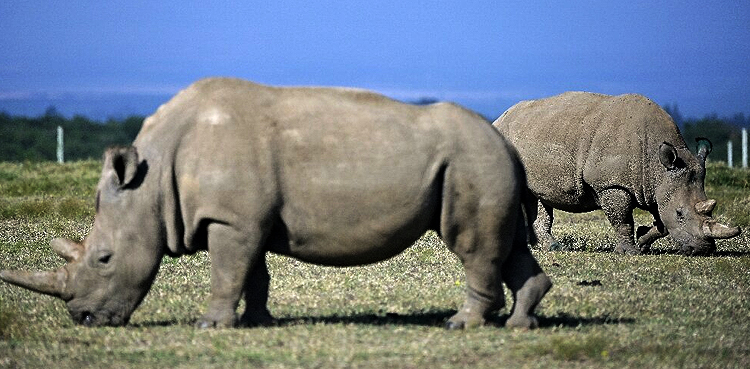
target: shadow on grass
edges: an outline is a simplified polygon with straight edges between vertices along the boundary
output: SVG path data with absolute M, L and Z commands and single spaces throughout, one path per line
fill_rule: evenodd
M 448 319 L 456 313 L 456 311 L 447 309 L 406 314 L 388 313 L 383 314 L 371 313 L 365 313 L 346 315 L 308 316 L 279 318 L 273 326 L 284 327 L 299 325 L 322 324 L 347 324 L 381 326 L 392 325 L 411 326 L 444 327 Z M 581 317 L 563 313 L 552 316 L 537 316 L 540 329 L 555 327 L 573 328 L 583 326 L 622 324 L 631 324 L 636 322 L 635 318 L 613 318 L 607 315 L 596 317 Z M 142 328 L 167 327 L 185 325 L 186 321 L 170 320 L 150 321 L 133 324 L 130 326 Z M 510 314 L 490 316 L 485 323 L 489 326 L 503 328 Z M 193 325 L 194 321 L 188 324 Z
M 449 318 L 455 314 L 456 310 L 439 310 L 441 311 L 420 312 L 409 314 L 388 313 L 384 315 L 374 314 L 356 314 L 343 316 L 337 315 L 314 317 L 282 318 L 277 321 L 277 326 L 287 326 L 301 324 L 360 324 L 380 326 L 387 325 L 413 325 L 435 327 L 443 327 Z M 539 323 L 539 328 L 560 327 L 575 327 L 593 325 L 618 324 L 627 324 L 634 323 L 636 319 L 628 318 L 612 318 L 608 316 L 595 317 L 591 318 L 578 317 L 567 314 L 559 314 L 555 316 L 537 316 Z M 504 313 L 503 315 L 493 315 L 487 319 L 487 326 L 504 327 L 509 315 Z
M 638 256 L 646 257 L 650 256 L 667 255 L 672 255 L 690 257 L 741 257 L 750 256 L 750 250 L 746 251 L 724 250 L 715 252 L 708 254 L 685 255 L 680 249 L 676 248 L 670 249 L 659 248 L 657 249 L 652 249 Z M 614 247 L 605 247 L 588 250 L 581 247 L 574 247 L 572 248 L 568 248 L 557 250 L 544 250 L 548 252 L 577 252 L 584 253 L 605 254 L 614 253 Z
M 653 249 L 643 255 L 673 255 L 689 257 L 739 257 L 750 256 L 750 251 L 730 251 L 726 250 L 722 251 L 715 251 L 711 253 L 707 254 L 686 255 L 679 249 Z
M 564 313 L 559 313 L 554 316 L 538 316 L 540 328 L 557 327 L 567 327 L 571 328 L 581 326 L 609 325 L 616 324 L 632 324 L 637 321 L 633 318 L 613 318 L 607 315 L 586 318 L 582 317 L 579 317 Z M 503 324 L 508 317 L 504 315 Z

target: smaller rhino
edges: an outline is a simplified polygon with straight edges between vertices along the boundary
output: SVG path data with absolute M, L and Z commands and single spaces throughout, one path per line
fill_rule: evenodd
M 704 189 L 705 161 L 712 147 L 708 139 L 698 139 L 697 156 L 691 153 L 671 117 L 655 103 L 642 95 L 630 94 L 615 96 L 582 92 L 567 92 L 550 98 L 520 102 L 508 109 L 493 124 L 517 149 L 527 172 L 532 201 L 526 208 L 537 234 L 539 244 L 550 249 L 561 248 L 551 233 L 554 209 L 577 213 L 602 209 L 617 233 L 618 241 L 615 251 L 619 253 L 638 254 L 649 251 L 654 241 L 669 234 L 681 247 L 681 252 L 688 255 L 714 252 L 716 247 L 715 240 L 736 237 L 741 229 L 718 223 L 711 215 L 717 201 L 707 198 Z M 640 226 L 636 232 L 637 246 L 634 240 L 634 221 L 632 212 L 636 207 L 650 212 L 654 218 L 653 227 Z

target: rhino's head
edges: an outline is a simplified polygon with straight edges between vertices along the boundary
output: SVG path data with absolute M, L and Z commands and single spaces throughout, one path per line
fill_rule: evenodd
M 147 293 L 154 279 L 163 251 L 160 247 L 158 225 L 150 221 L 157 211 L 148 201 L 154 198 L 141 189 L 147 170 L 145 163 L 139 161 L 134 147 L 118 147 L 107 150 L 104 157 L 104 166 L 97 193 L 97 212 L 92 230 L 81 243 L 59 238 L 52 240 L 51 247 L 68 262 L 56 271 L 35 272 L 7 271 L 0 272 L 0 278 L 10 283 L 41 293 L 58 297 L 65 301 L 75 323 L 94 326 L 103 325 L 124 325 Z
M 656 199 L 658 206 L 659 217 L 675 241 L 681 245 L 681 251 L 686 254 L 702 254 L 714 252 L 716 248 L 715 239 L 723 239 L 737 236 L 740 232 L 740 228 L 723 225 L 712 218 L 712 212 L 717 202 L 712 199 L 707 199 L 704 188 L 705 172 L 705 160 L 712 147 L 710 141 L 704 138 L 697 138 L 698 146 L 697 155 L 693 155 L 685 148 L 676 148 L 670 144 L 665 142 L 659 147 L 659 159 L 665 170 L 662 178 L 656 189 Z

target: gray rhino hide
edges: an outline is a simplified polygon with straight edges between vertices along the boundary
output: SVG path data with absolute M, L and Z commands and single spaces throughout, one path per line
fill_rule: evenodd
M 535 227 L 540 244 L 553 249 L 561 247 L 550 234 L 554 208 L 570 212 L 586 212 L 602 208 L 619 237 L 615 251 L 633 253 L 647 251 L 654 240 L 669 233 L 682 247 L 682 251 L 688 254 L 710 252 L 715 249 L 714 239 L 736 236 L 740 230 L 716 223 L 710 216 L 716 201 L 707 199 L 704 191 L 705 157 L 710 150 L 710 143 L 703 140 L 699 157 L 691 153 L 670 116 L 654 102 L 641 95 L 631 94 L 617 96 L 580 92 L 569 92 L 549 98 L 520 102 L 509 109 L 492 124 L 517 148 L 527 172 L 529 189 L 540 201 L 538 206 L 528 207 L 533 219 L 536 215 Z M 655 218 L 654 227 L 639 227 L 637 248 L 634 239 L 632 210 L 637 207 L 649 211 Z
M 146 120 L 133 146 L 108 149 L 97 196 L 97 213 L 93 229 L 82 243 L 56 239 L 51 246 L 70 263 L 57 272 L 1 272 L 3 280 L 65 299 L 75 322 L 91 325 L 124 325 L 149 289 L 163 254 L 177 256 L 208 249 L 211 260 L 211 296 L 207 312 L 197 323 L 198 327 L 233 326 L 239 321 L 234 313 L 242 296 L 247 306 L 239 322 L 248 326 L 273 322 L 267 308 L 269 277 L 265 261 L 266 251 L 291 256 L 308 262 L 337 266 L 358 265 L 384 260 L 404 250 L 428 229 L 437 229 L 449 248 L 458 255 L 466 270 L 468 293 L 462 309 L 447 322 L 450 329 L 481 325 L 486 315 L 504 306 L 502 281 L 512 290 L 515 300 L 508 326 L 534 327 L 537 320 L 529 315 L 551 285 L 526 246 L 526 230 L 520 203 L 526 184 L 520 161 L 504 139 L 481 117 L 455 105 L 444 103 L 421 107 L 400 103 L 376 94 L 358 90 L 327 88 L 276 88 L 234 79 L 203 79 L 181 92 Z

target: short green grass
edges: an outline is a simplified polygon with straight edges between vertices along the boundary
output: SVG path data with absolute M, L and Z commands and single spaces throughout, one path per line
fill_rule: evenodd
M 555 285 L 537 309 L 542 327 L 528 332 L 502 328 L 509 311 L 503 310 L 484 327 L 469 331 L 446 331 L 441 326 L 462 302 L 465 285 L 462 267 L 432 231 L 404 253 L 383 263 L 353 268 L 320 267 L 273 255 L 268 258 L 272 279 L 270 308 L 281 324 L 270 328 L 198 330 L 191 325 L 207 307 L 210 259 L 203 253 L 177 259 L 165 258 L 155 284 L 127 327 L 90 329 L 73 325 L 62 301 L 0 282 L 0 368 L 163 367 L 188 368 L 221 367 L 293 368 L 449 368 L 482 367 L 574 368 L 585 367 L 622 368 L 750 368 L 750 251 L 746 232 L 734 239 L 719 242 L 716 255 L 708 257 L 684 257 L 676 254 L 677 248 L 667 239 L 655 244 L 656 255 L 626 256 L 611 254 L 614 236 L 600 212 L 585 214 L 559 214 L 553 232 L 575 251 L 561 252 L 533 251 Z M 51 237 L 84 238 L 93 220 L 93 196 L 100 169 L 97 161 L 64 164 L 0 164 L 0 269 L 53 269 L 64 264 L 48 247 Z M 747 228 L 748 171 L 710 166 L 707 193 L 720 202 L 715 214 L 724 221 Z M 640 224 L 651 223 L 646 213 L 635 216 Z

